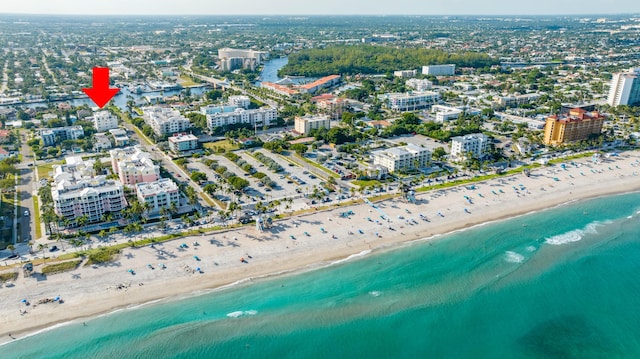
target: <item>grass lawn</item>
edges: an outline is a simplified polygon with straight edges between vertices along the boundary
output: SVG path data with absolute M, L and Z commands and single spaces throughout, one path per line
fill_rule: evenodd
M 60 164 L 62 164 L 62 161 L 55 161 L 57 162 L 52 162 L 39 165 L 37 167 L 38 178 L 41 180 L 42 179 L 46 179 L 51 178 L 51 177 L 48 172 L 53 172 L 53 165 Z
M 82 260 L 80 259 L 75 260 L 63 262 L 47 265 L 42 268 L 42 273 L 46 275 L 59 273 L 68 271 L 76 269 Z
M 42 235 L 41 230 L 40 220 L 39 203 L 38 198 L 37 196 L 33 196 L 33 204 L 34 208 L 33 213 L 33 217 L 35 229 L 35 239 L 39 239 Z
M 237 144 L 233 144 L 228 140 L 222 140 L 220 141 L 205 143 L 203 146 L 206 148 L 211 149 L 215 151 L 215 148 L 222 148 L 226 151 L 231 151 L 239 149 L 239 147 Z
M 196 82 L 191 78 L 191 77 L 185 74 L 181 74 L 179 78 L 179 82 L 181 86 L 186 87 L 194 86 L 200 84 Z
M 356 185 L 362 188 L 365 188 L 371 186 L 375 186 L 381 184 L 381 182 L 377 180 L 354 180 L 353 182 L 352 180 L 352 184 Z

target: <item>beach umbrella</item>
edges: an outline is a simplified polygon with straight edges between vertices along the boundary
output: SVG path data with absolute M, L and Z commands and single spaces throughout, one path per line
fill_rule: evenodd
M 56 296 L 54 299 L 54 301 L 59 301 L 60 300 L 60 296 Z
M 22 299 L 21 302 L 23 303 L 27 303 L 27 300 L 26 299 Z
M 200 272 L 202 270 L 200 269 L 202 268 L 198 267 L 197 266 L 196 271 Z

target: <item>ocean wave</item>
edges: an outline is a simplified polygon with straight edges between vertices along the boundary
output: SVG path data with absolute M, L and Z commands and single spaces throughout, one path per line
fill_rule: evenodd
M 356 254 L 349 255 L 348 257 L 332 262 L 331 265 L 334 265 L 349 261 L 355 258 L 361 257 L 366 255 L 372 252 L 371 250 L 364 250 Z
M 382 293 L 379 291 L 370 291 L 369 294 L 375 297 L 379 297 Z
M 243 316 L 250 316 L 255 315 L 258 313 L 257 310 L 248 310 L 246 311 L 236 311 L 228 313 L 226 316 L 232 318 L 237 318 Z
M 505 254 L 505 261 L 506 261 L 510 263 L 522 263 L 525 259 L 524 255 L 518 253 L 513 251 L 506 251 Z
M 534 246 L 527 246 L 526 249 L 528 252 L 532 252 L 536 251 L 537 248 Z
M 561 245 L 565 244 L 579 241 L 587 234 L 597 234 L 597 228 L 605 223 L 597 221 L 588 224 L 582 229 L 577 229 L 554 236 L 546 238 L 545 242 L 552 245 Z

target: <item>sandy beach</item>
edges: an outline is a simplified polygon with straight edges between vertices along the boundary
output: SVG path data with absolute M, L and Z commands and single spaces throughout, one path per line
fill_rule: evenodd
M 260 232 L 252 226 L 166 242 L 152 246 L 124 249 L 117 261 L 106 266 L 82 266 L 73 271 L 48 276 L 20 277 L 13 287 L 1 286 L 0 293 L 3 304 L 0 308 L 0 343 L 70 320 L 82 320 L 102 313 L 159 299 L 174 299 L 245 280 L 255 280 L 261 277 L 317 267 L 358 254 L 387 249 L 401 243 L 434 236 L 488 222 L 512 217 L 582 199 L 640 190 L 640 152 L 635 151 L 604 159 L 594 164 L 589 157 L 566 164 L 564 169 L 559 165 L 534 169 L 530 176 L 516 175 L 475 183 L 472 190 L 469 185 L 418 193 L 416 203 L 408 203 L 399 198 L 378 202 L 373 206 L 364 203 L 348 207 L 341 207 L 276 221 L 270 230 Z M 38 303 L 41 299 L 59 297 L 65 302 Z M 352 215 L 344 217 L 339 214 L 352 210 Z M 26 307 L 22 299 L 26 299 L 32 304 Z

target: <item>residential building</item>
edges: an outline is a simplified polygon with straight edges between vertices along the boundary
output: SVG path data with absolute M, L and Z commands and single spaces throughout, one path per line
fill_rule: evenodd
M 108 213 L 117 214 L 127 206 L 122 183 L 114 180 L 107 180 L 104 175 L 95 176 L 92 160 L 84 161 L 80 158 L 71 160 L 67 158 L 67 164 L 54 166 L 54 182 L 51 189 L 55 213 L 74 224 L 79 216 L 87 216 L 89 224 L 102 221 L 104 215 Z
M 170 209 L 173 203 L 177 208 L 179 204 L 180 195 L 178 187 L 175 182 L 168 178 L 162 178 L 157 181 L 146 183 L 136 183 L 136 194 L 140 204 L 149 203 L 149 213 L 157 213 L 163 208 Z
M 157 181 L 160 177 L 160 167 L 153 162 L 149 153 L 142 151 L 140 146 L 136 146 L 119 149 L 114 149 L 110 151 L 111 161 L 113 173 L 118 175 L 121 182 L 126 185 L 132 186 L 138 183 L 152 182 Z
M 339 98 L 335 98 L 332 96 L 329 98 L 323 98 L 315 101 L 318 109 L 322 112 L 326 114 L 333 120 L 340 120 L 343 112 L 348 103 L 345 99 Z
M 299 92 L 304 93 L 312 94 L 322 89 L 331 87 L 340 83 L 341 81 L 341 75 L 330 75 L 325 77 L 324 77 L 310 83 L 298 86 Z
M 554 115 L 547 118 L 546 120 L 544 136 L 544 145 L 559 145 L 565 143 L 578 141 L 588 139 L 590 135 L 599 135 L 601 132 L 605 117 L 596 111 L 588 112 L 582 109 L 572 109 L 568 114 Z
M 454 120 L 459 118 L 459 117 L 463 112 L 463 110 L 458 108 L 441 105 L 434 105 L 431 109 L 432 114 L 435 114 L 435 121 L 440 123 L 447 122 L 450 120 Z
M 117 147 L 127 146 L 130 144 L 130 140 L 125 130 L 123 129 L 118 129 L 120 128 L 116 129 L 109 130 L 109 133 L 113 136 L 115 145 Z
M 325 128 L 330 129 L 330 120 L 328 116 L 324 115 L 316 116 L 306 115 L 302 117 L 298 116 L 295 119 L 294 127 L 296 132 L 300 134 L 307 135 L 312 129 Z
M 630 68 L 627 72 L 619 73 L 615 73 L 612 78 L 607 103 L 611 106 L 627 105 L 634 106 L 640 104 L 640 68 Z
M 220 127 L 235 124 L 245 123 L 255 127 L 269 126 L 277 120 L 277 109 L 269 107 L 265 107 L 257 109 L 251 110 L 246 110 L 242 108 L 237 108 L 232 111 L 234 112 L 222 112 L 206 115 L 208 127 L 212 129 L 215 127 Z
M 228 100 L 228 104 L 237 108 L 241 108 L 248 109 L 250 105 L 250 99 L 248 96 L 240 95 L 233 95 L 235 96 L 230 96 Z
M 406 81 L 405 85 L 410 88 L 414 89 L 415 91 L 422 92 L 426 91 L 432 88 L 433 84 L 432 82 L 426 79 L 417 79 L 413 78 Z
M 76 140 L 80 138 L 84 137 L 84 129 L 80 126 L 68 126 L 64 127 L 51 128 L 40 130 L 40 136 L 43 140 L 44 146 L 52 146 L 59 142 L 66 140 Z
M 483 158 L 487 153 L 489 141 L 488 136 L 481 133 L 477 133 L 475 134 L 469 134 L 462 136 L 456 136 L 451 139 L 451 158 L 459 160 L 465 159 L 470 154 L 474 158 Z
M 155 134 L 162 137 L 178 132 L 186 132 L 192 125 L 190 121 L 179 113 L 179 111 L 167 107 L 153 106 L 143 108 L 143 117 L 145 121 L 153 130 Z
M 220 61 L 220 66 L 222 71 L 232 71 L 239 68 L 248 69 L 254 71 L 258 65 L 268 58 L 268 53 L 263 51 L 247 50 L 241 49 L 223 48 L 218 50 L 218 57 Z
M 397 111 L 412 111 L 427 108 L 437 103 L 440 97 L 439 93 L 428 91 L 424 91 L 422 92 L 392 93 L 386 94 L 380 96 L 382 99 L 387 101 L 386 105 L 392 110 Z
M 443 65 L 430 65 L 422 67 L 422 74 L 427 75 L 439 76 L 454 75 L 455 73 L 455 64 L 445 64 Z
M 0 147 L 0 160 L 5 159 L 10 157 L 10 153 L 3 148 Z
M 112 148 L 112 144 L 108 137 L 107 137 L 105 133 L 96 133 L 94 136 L 94 142 L 93 147 L 95 151 L 101 151 L 106 150 Z
M 416 76 L 417 74 L 417 70 L 400 70 L 398 71 L 394 71 L 393 75 L 396 77 L 407 78 L 411 78 Z
M 413 169 L 419 169 L 425 167 L 430 163 L 431 153 L 428 149 L 414 144 L 409 144 L 405 146 L 396 147 L 374 151 L 372 152 L 373 162 L 373 166 L 380 166 L 385 168 L 390 172 L 401 171 L 405 171 Z
M 512 96 L 506 96 L 498 97 L 496 103 L 501 107 L 515 107 L 524 104 L 528 104 L 537 101 L 542 95 L 537 93 L 533 93 L 531 94 L 527 94 Z
M 98 132 L 104 132 L 108 130 L 118 128 L 118 118 L 114 115 L 107 111 L 100 111 L 93 114 L 92 120 L 97 131 Z
M 331 87 L 340 83 L 341 79 L 341 75 L 331 75 L 319 79 L 310 83 L 301 85 L 297 85 L 289 83 L 285 84 L 281 83 L 261 82 L 261 86 L 275 92 L 288 97 L 300 94 L 314 94 L 322 89 Z
M 213 115 L 215 114 L 227 112 L 231 112 L 235 111 L 238 107 L 233 105 L 224 106 L 220 106 L 208 105 L 200 108 L 200 112 L 205 115 Z
M 181 133 L 177 133 L 172 136 L 168 138 L 169 146 L 170 150 L 175 153 L 182 153 L 180 152 L 195 150 L 198 146 L 198 137 L 192 134 Z
M 10 131 L 8 130 L 0 130 L 0 143 L 6 143 L 10 141 Z

